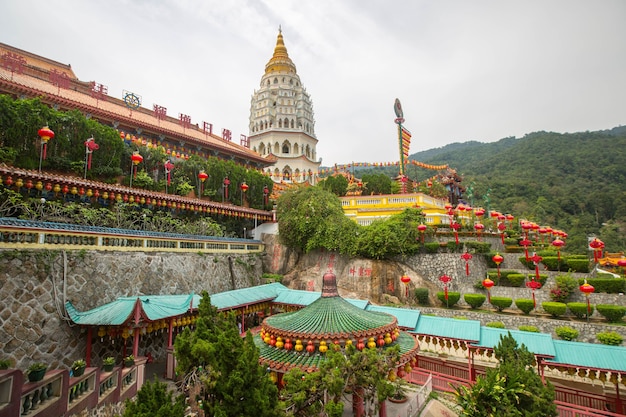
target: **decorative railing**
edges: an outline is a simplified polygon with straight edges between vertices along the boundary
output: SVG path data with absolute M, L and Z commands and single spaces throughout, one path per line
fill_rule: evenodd
M 264 245 L 261 241 L 248 239 L 187 235 L 182 234 L 121 229 L 48 222 L 31 221 L 12 218 L 0 218 L 0 248 L 25 249 L 29 247 L 44 249 L 73 249 L 143 251 L 156 251 L 226 253 L 259 253 L 264 251 Z

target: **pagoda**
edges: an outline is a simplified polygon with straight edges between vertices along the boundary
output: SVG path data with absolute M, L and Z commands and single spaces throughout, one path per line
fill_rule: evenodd
M 357 307 L 340 297 L 337 289 L 335 273 L 327 272 L 323 277 L 321 297 L 301 310 L 273 315 L 268 317 L 263 321 L 260 334 L 256 336 L 255 341 L 260 350 L 260 363 L 268 368 L 272 375 L 272 379 L 282 385 L 282 375 L 296 366 L 306 372 L 316 372 L 325 358 L 325 352 L 333 345 L 339 345 L 342 349 L 351 344 L 359 350 L 370 349 L 382 349 L 398 345 L 400 350 L 400 359 L 397 365 L 399 370 L 406 371 L 408 366 L 414 365 L 419 351 L 418 341 L 411 335 L 399 329 L 397 318 L 387 313 L 367 311 Z

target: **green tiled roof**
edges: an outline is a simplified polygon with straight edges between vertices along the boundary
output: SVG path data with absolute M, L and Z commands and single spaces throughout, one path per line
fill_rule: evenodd
M 480 342 L 471 345 L 477 347 L 494 348 L 499 344 L 501 336 L 505 336 L 510 332 L 513 338 L 517 341 L 518 345 L 524 344 L 530 352 L 540 356 L 554 357 L 556 354 L 552 338 L 550 334 L 494 328 L 483 326 L 481 329 Z
M 296 305 L 307 306 L 311 304 L 321 297 L 321 293 L 316 291 L 294 290 L 288 289 L 284 287 L 287 291 L 280 291 L 272 303 L 281 304 Z M 351 304 L 362 309 L 364 309 L 370 304 L 368 300 L 350 299 L 343 299 Z
M 255 343 L 260 352 L 259 356 L 261 361 L 267 364 L 272 364 L 274 370 L 287 370 L 295 366 L 303 368 L 312 368 L 311 371 L 315 370 L 325 359 L 325 355 L 317 351 L 311 355 L 305 350 L 298 352 L 292 350 L 278 349 L 267 344 L 262 341 L 260 335 L 257 334 L 254 338 Z M 417 342 L 415 338 L 405 332 L 401 332 L 395 343 L 389 346 L 399 345 L 400 349 L 400 355 L 414 354 L 417 348 Z
M 576 342 L 558 340 L 554 340 L 553 343 L 556 353 L 554 358 L 546 360 L 546 363 L 564 364 L 603 370 L 612 370 L 626 372 L 626 348 L 618 346 L 610 346 L 606 345 Z
M 270 327 L 292 335 L 292 337 L 323 337 L 321 335 L 341 337 L 348 335 L 357 335 L 370 330 L 392 325 L 396 321 L 395 317 L 385 313 L 366 311 L 357 307 L 340 297 L 321 297 L 305 308 L 294 312 L 278 314 L 265 319 L 264 324 Z
M 158 295 L 131 297 L 120 297 L 116 300 L 112 302 L 85 312 L 78 312 L 70 301 L 66 302 L 66 309 L 73 322 L 80 325 L 121 325 L 133 317 L 137 302 L 141 303 L 139 306 L 141 316 L 152 321 L 181 315 L 190 310 L 193 297 L 193 294 L 185 295 Z
M 279 283 L 272 283 L 263 285 L 228 291 L 210 295 L 211 300 L 211 304 L 220 310 L 230 309 L 253 304 L 261 302 L 274 300 L 280 293 L 287 289 L 285 286 Z M 199 303 L 200 297 L 198 295 L 195 301 Z
M 420 311 L 418 310 L 400 308 L 383 306 L 376 306 L 371 304 L 366 307 L 367 311 L 372 311 L 381 312 L 393 315 L 397 318 L 399 326 L 405 328 L 413 329 L 417 326 L 420 315 Z
M 478 342 L 481 338 L 481 331 L 480 322 L 475 320 L 463 320 L 423 315 L 419 315 L 419 320 L 415 329 L 415 333 L 419 334 L 449 338 L 454 339 Z

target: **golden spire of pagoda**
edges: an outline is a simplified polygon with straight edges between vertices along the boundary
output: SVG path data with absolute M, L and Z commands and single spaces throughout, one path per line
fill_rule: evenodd
M 276 44 L 273 55 L 266 65 L 265 70 L 265 74 L 276 73 L 281 72 L 296 73 L 296 69 L 295 65 L 291 60 L 288 55 L 287 49 L 284 43 L 281 27 L 279 25 L 279 30 Z

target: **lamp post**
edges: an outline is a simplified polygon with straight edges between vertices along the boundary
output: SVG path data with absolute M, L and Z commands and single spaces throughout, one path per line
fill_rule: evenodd
M 426 229 L 427 231 L 427 227 L 426 225 L 422 223 L 423 224 L 418 225 L 417 228 L 421 236 L 421 243 L 424 244 L 424 236 Z
M 166 176 L 166 187 L 165 191 L 167 195 L 168 192 L 168 187 L 171 183 L 171 172 L 174 168 L 174 164 L 168 159 L 164 164 L 164 168 Z
M 446 306 L 447 308 L 449 307 L 448 302 L 448 286 L 449 282 L 453 279 L 445 274 L 441 276 L 440 276 L 439 280 L 444 284 L 444 297 L 446 302 Z
M 198 175 L 198 178 L 200 182 L 199 187 L 200 191 L 199 192 L 199 198 L 201 198 L 203 193 L 203 185 L 207 178 L 208 180 L 209 176 L 204 170 L 201 170 Z
M 131 156 L 131 171 L 130 182 L 130 186 L 132 189 L 132 184 L 133 178 L 135 178 L 136 177 L 137 169 L 138 164 L 142 162 L 144 158 L 140 155 L 138 151 L 135 151 Z
M 477 240 L 480 241 L 481 239 L 481 235 L 485 227 L 482 223 L 476 223 L 474 226 L 475 229 L 477 234 Z
M 560 270 L 560 260 L 561 262 L 560 256 L 560 252 L 561 248 L 565 245 L 565 242 L 562 240 L 558 238 L 556 238 L 556 239 L 552 241 L 551 245 L 557 248 L 557 256 L 559 265 L 559 272 Z
M 592 285 L 588 284 L 586 279 L 585 279 L 583 284 L 579 286 L 579 290 L 584 293 L 587 303 L 587 313 L 586 317 L 587 321 L 589 321 L 589 317 L 591 314 L 590 302 L 589 298 L 590 294 L 594 292 L 596 290 L 595 289 Z
M 406 289 L 405 290 L 405 297 L 408 298 L 408 286 L 411 280 L 409 276 L 405 274 L 401 277 L 401 281 L 404 285 L 405 284 Z
M 589 246 L 593 249 L 594 257 L 594 263 L 597 263 L 601 257 L 602 251 L 604 247 L 604 242 L 597 238 L 594 238 L 589 244 Z
M 55 134 L 47 125 L 38 130 L 38 134 L 41 140 L 41 147 L 39 163 L 39 172 L 41 172 L 42 160 L 46 160 L 47 143 L 50 139 L 54 138 Z
M 536 279 L 538 282 L 539 278 L 539 264 L 542 260 L 542 257 L 535 253 L 533 253 L 533 255 L 530 259 L 533 263 L 535 267 L 535 273 Z
M 490 298 L 490 290 L 494 285 L 495 284 L 493 280 L 492 280 L 487 276 L 482 282 L 483 287 L 485 287 L 487 291 L 488 301 L 490 303 L 491 303 Z
M 531 241 L 527 238 L 525 238 L 519 242 L 519 246 L 520 245 L 524 247 L 525 257 L 526 261 L 529 261 L 528 249 L 529 248 L 527 247 L 532 245 L 532 241 Z
M 455 242 L 457 245 L 459 244 L 458 231 L 461 227 L 460 223 L 454 222 L 451 226 L 453 229 L 454 230 Z
M 242 182 L 240 186 L 241 192 L 241 205 L 243 208 L 244 200 L 244 196 L 246 192 L 249 188 L 245 181 L 243 182 Z
M 503 262 L 504 258 L 498 253 L 492 257 L 492 261 L 496 264 L 497 268 L 498 280 L 500 277 L 500 264 Z
M 497 227 L 499 232 L 501 236 L 501 241 L 504 246 L 505 242 L 505 237 L 506 225 L 504 221 L 503 221 L 499 223 Z
M 95 143 L 95 139 L 93 137 L 89 138 L 84 142 L 85 146 L 85 160 L 84 179 L 86 179 L 87 171 L 87 170 L 91 169 L 92 155 L 93 151 L 99 149 L 99 145 Z
M 532 291 L 533 307 L 536 308 L 535 290 L 541 288 L 541 283 L 537 281 L 534 278 L 529 281 L 525 283 L 526 287 L 530 288 Z
M 223 203 L 228 200 L 228 188 L 230 184 L 230 180 L 229 180 L 228 176 L 226 176 L 223 181 Z

